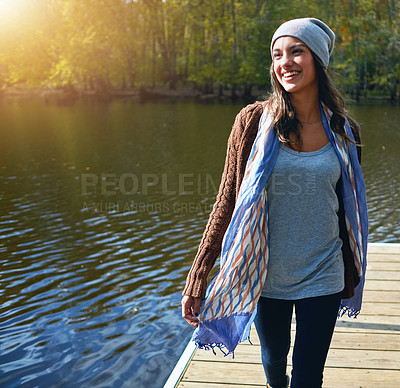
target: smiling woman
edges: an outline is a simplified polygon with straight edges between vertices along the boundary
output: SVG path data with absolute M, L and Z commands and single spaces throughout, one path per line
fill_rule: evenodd
M 293 309 L 296 315 L 296 337 L 293 350 L 291 388 L 322 387 L 324 366 L 337 316 L 345 313 L 356 317 L 360 310 L 366 265 L 366 251 L 368 228 L 365 186 L 359 162 L 359 126 L 345 111 L 343 100 L 330 78 L 327 70 L 336 35 L 326 24 L 314 17 L 290 20 L 279 27 L 271 40 L 272 65 L 270 69 L 272 92 L 268 100 L 246 106 L 236 117 L 229 140 L 226 161 L 218 195 L 192 266 L 188 274 L 182 300 L 182 317 L 196 329 L 192 338 L 201 349 L 219 348 L 225 353 L 233 353 L 238 343 L 247 340 L 253 320 L 261 343 L 261 357 L 269 387 L 286 388 L 290 385 L 286 374 Z M 207 275 L 220 255 L 220 271 L 207 285 Z M 299 190 L 300 186 L 293 187 L 293 177 L 312 184 L 312 191 L 307 183 Z

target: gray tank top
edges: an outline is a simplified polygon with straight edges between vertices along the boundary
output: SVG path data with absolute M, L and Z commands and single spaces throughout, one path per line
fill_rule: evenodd
M 339 236 L 338 210 L 339 204 L 335 189 L 341 174 L 341 165 L 330 142 L 319 150 L 312 152 L 299 152 L 292 150 L 281 144 L 276 163 L 266 184 L 268 200 L 269 258 L 267 275 L 261 295 L 265 297 L 290 300 L 327 295 L 339 292 L 344 289 L 344 266 L 341 249 L 342 242 Z

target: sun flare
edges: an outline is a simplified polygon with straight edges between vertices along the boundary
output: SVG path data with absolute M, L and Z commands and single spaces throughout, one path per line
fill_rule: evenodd
M 20 17 L 24 11 L 24 6 L 23 1 L 19 0 L 0 0 L 0 26 L 2 25 L 13 24 L 19 21 Z
M 19 2 L 18 1 L 8 0 L 0 0 L 0 15 L 3 17 L 14 12 L 17 8 L 19 4 Z

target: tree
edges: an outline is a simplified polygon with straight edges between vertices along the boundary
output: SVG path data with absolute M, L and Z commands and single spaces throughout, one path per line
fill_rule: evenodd
M 336 33 L 336 47 L 330 65 L 343 77 L 345 90 L 356 99 L 372 93 L 388 94 L 392 99 L 399 98 L 400 76 L 400 32 L 398 24 L 400 17 L 400 0 L 301 0 L 294 2 L 283 0 L 276 2 L 260 0 L 30 0 L 15 0 L 16 8 L 6 17 L 0 18 L 0 87 L 22 84 L 29 87 L 73 87 L 92 90 L 105 95 L 114 88 L 166 86 L 175 90 L 180 84 L 192 84 L 205 93 L 217 92 L 221 96 L 227 88 L 234 98 L 241 88 L 243 96 L 249 96 L 254 86 L 264 87 L 269 83 L 270 40 L 274 31 L 282 22 L 292 18 L 312 15 L 325 21 Z

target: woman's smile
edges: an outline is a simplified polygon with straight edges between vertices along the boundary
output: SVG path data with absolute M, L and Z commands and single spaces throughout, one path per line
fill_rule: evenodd
M 282 73 L 284 79 L 287 80 L 295 78 L 295 76 L 299 75 L 300 73 L 300 71 L 289 71 L 291 72 L 286 72 Z

